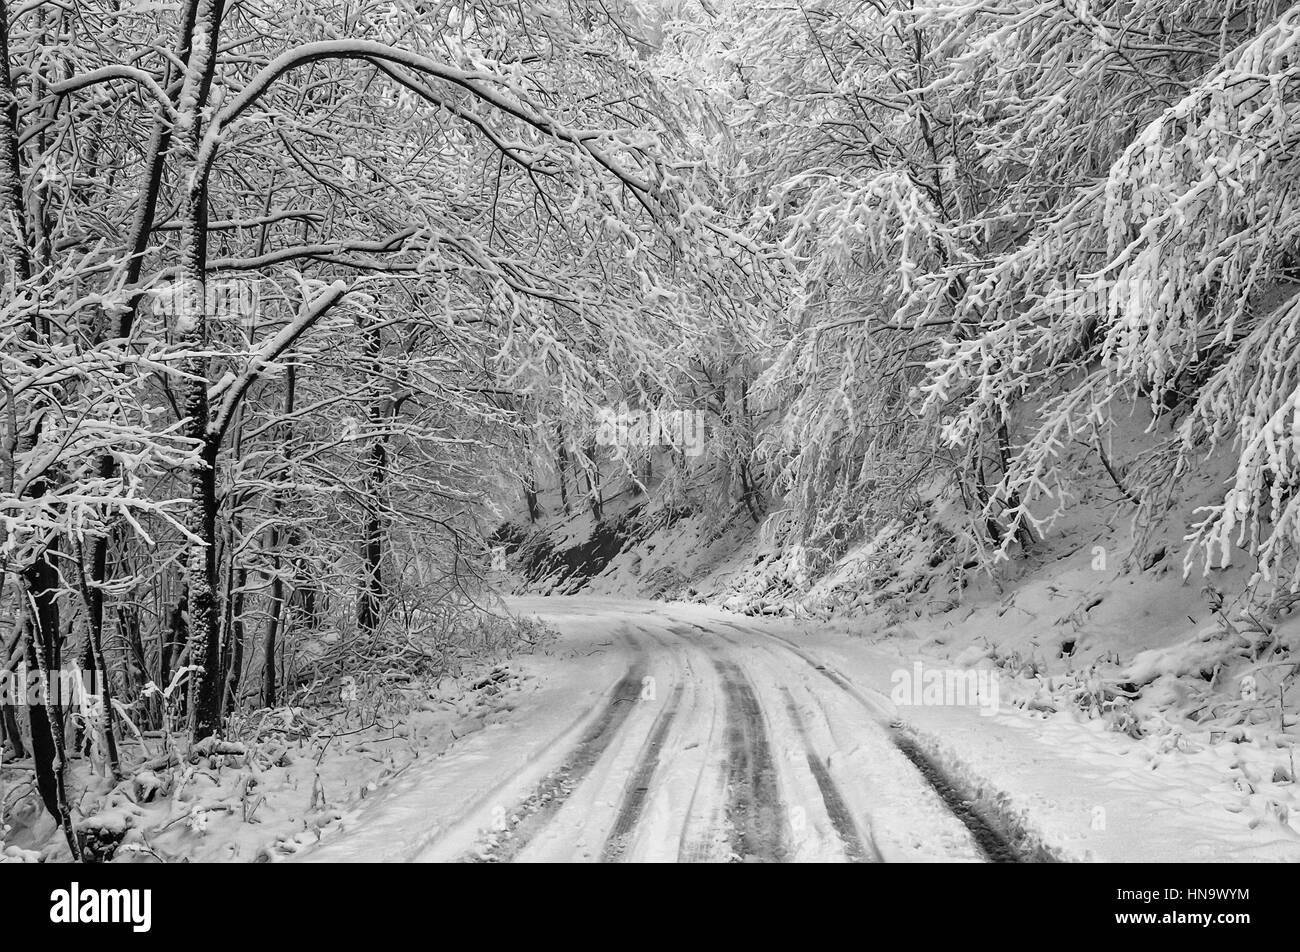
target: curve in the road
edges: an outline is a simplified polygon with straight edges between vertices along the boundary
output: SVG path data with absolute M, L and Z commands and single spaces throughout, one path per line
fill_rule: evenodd
M 1013 839 L 1002 831 L 996 818 L 989 815 L 989 811 L 976 801 L 963 794 L 961 786 L 950 778 L 945 772 L 898 723 L 892 721 L 884 725 L 895 747 L 904 754 L 949 809 L 963 824 L 987 859 L 996 863 L 1022 863 L 1026 858 L 1014 844 Z M 781 637 L 728 622 L 728 626 L 739 632 L 771 639 L 814 669 L 877 717 L 881 715 L 881 708 L 870 700 L 846 677 L 831 666 L 821 662 Z M 1051 858 L 1044 855 L 1032 857 L 1040 861 Z
M 825 845 L 852 862 L 883 860 L 869 829 L 865 833 L 820 754 L 786 677 L 760 664 L 772 709 L 780 709 L 780 695 L 793 733 L 784 732 L 787 755 L 806 761 L 808 772 L 780 777 L 762 703 L 748 675 L 724 647 L 758 647 L 774 660 L 790 653 L 850 697 L 884 729 L 885 739 L 904 755 L 953 816 L 965 826 L 979 851 L 994 862 L 1019 862 L 1025 859 L 980 803 L 966 796 L 904 728 L 847 677 L 782 637 L 727 622 L 722 623 L 750 641 L 746 646 L 720 631 L 692 623 L 666 627 L 675 638 L 643 632 L 673 655 L 687 642 L 688 653 L 674 660 L 673 679 L 678 681 L 657 717 L 637 721 L 635 731 L 628 718 L 647 681 L 648 659 L 632 636 L 636 654 L 603 708 L 559 766 L 545 776 L 471 859 L 494 862 L 547 855 L 567 842 L 583 824 L 569 821 L 551 823 L 581 785 L 585 792 L 573 800 L 576 806 L 594 798 L 615 808 L 612 821 L 586 825 L 600 832 L 600 861 L 615 862 L 643 854 L 653 830 L 667 831 L 659 810 L 663 784 L 685 782 L 684 769 L 692 776 L 689 808 L 678 825 L 677 860 L 790 861 L 797 857 L 782 795 L 783 785 L 794 783 L 790 796 L 819 798 L 830 825 L 823 834 Z M 717 678 L 716 686 L 702 692 L 689 661 L 690 654 L 707 660 Z M 717 759 L 700 750 L 687 765 L 680 762 L 682 752 L 700 745 L 715 751 L 714 739 L 723 750 Z M 620 774 L 628 778 L 606 794 L 597 788 Z M 818 700 L 806 678 L 800 678 L 800 694 Z M 606 764 L 596 776 L 608 778 L 582 786 L 600 762 Z M 657 809 L 648 826 L 643 820 L 652 798 Z M 695 716 L 711 709 L 702 722 Z

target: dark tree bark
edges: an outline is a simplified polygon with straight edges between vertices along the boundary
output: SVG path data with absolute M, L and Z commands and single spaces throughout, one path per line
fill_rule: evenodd
M 83 558 L 84 554 L 78 546 L 77 553 L 77 568 L 79 587 L 87 616 L 86 635 L 88 644 L 85 652 L 90 662 L 84 666 L 87 673 L 100 678 L 99 691 L 104 709 L 104 731 L 106 750 L 112 775 L 115 780 L 121 780 L 121 772 L 116 733 L 116 713 L 113 705 L 114 693 L 111 675 L 103 648 L 103 606 L 102 591 L 96 592 L 89 587 Z
M 164 688 L 169 684 L 172 674 L 172 664 L 175 657 L 182 653 L 188 640 L 188 624 L 186 618 L 188 611 L 188 593 L 184 588 L 169 614 L 167 627 L 160 634 L 159 665 L 157 683 Z
M 247 568 L 241 565 L 236 571 L 231 599 L 231 619 L 228 631 L 228 638 L 230 646 L 224 694 L 225 711 L 232 709 L 238 700 L 244 660 L 246 637 L 246 627 L 244 619 L 244 613 L 246 601 Z
M 274 524 L 268 531 L 268 546 L 271 550 L 270 599 L 267 628 L 264 640 L 265 652 L 262 705 L 269 708 L 276 706 L 278 673 L 277 662 L 277 648 L 284 611 L 284 591 L 280 550 L 280 531 Z
M 569 456 L 562 429 L 558 423 L 556 428 L 557 438 L 557 467 L 559 488 L 563 510 L 567 516 L 571 513 L 567 490 L 567 473 Z
M 199 154 L 203 131 L 202 114 L 207 105 L 215 66 L 222 3 L 218 0 L 200 0 L 186 73 L 180 101 L 193 104 L 182 120 L 179 152 L 186 160 L 182 199 L 180 272 L 183 283 L 180 321 L 176 337 L 194 354 L 183 362 L 188 378 L 185 394 L 185 434 L 200 448 L 199 461 L 190 471 L 188 526 L 197 543 L 191 543 L 188 568 L 190 616 L 188 650 L 193 671 L 189 683 L 189 722 L 191 739 L 199 740 L 215 734 L 219 730 L 222 689 L 216 548 L 216 472 L 220 440 L 209 428 L 210 418 L 207 346 L 209 317 L 206 290 L 207 223 L 207 169 L 201 166 Z
M 1004 476 L 1010 468 L 1011 450 L 1008 426 L 1004 418 L 1000 425 L 997 434 L 1001 467 Z M 1022 519 L 1017 519 L 1014 530 L 1024 552 L 1028 552 L 1036 541 L 1032 527 Z M 1007 501 L 1008 508 L 1015 509 L 1021 505 L 1020 494 L 1012 492 Z
M 583 448 L 584 467 L 588 488 L 588 495 L 589 505 L 594 519 L 598 522 L 603 522 L 604 517 L 602 492 L 598 462 L 596 458 L 595 444 L 591 444 Z
M 383 491 L 388 461 L 388 456 L 384 438 L 377 436 L 369 452 L 365 478 L 363 482 L 366 508 L 363 530 L 362 551 L 363 571 L 362 588 L 358 604 L 358 625 L 362 631 L 373 633 L 379 624 L 385 592 L 383 572 L 383 548 L 385 524 L 380 508 L 380 496 Z
M 30 605 L 27 648 L 28 665 L 40 673 L 43 690 L 40 701 L 29 706 L 29 719 L 38 792 L 50 813 L 59 821 L 74 859 L 80 862 L 81 850 L 72 822 L 65 781 L 66 755 L 63 725 L 63 707 L 58 676 L 61 666 L 61 639 L 58 598 L 59 576 L 51 552 L 47 550 L 22 571 L 22 579 Z
M 22 759 L 27 756 L 27 751 L 24 745 L 14 706 L 7 703 L 0 706 L 0 734 L 3 738 L 8 740 L 13 749 L 15 757 Z
M 189 718 L 192 737 L 198 740 L 216 733 L 220 724 L 222 680 L 220 676 L 220 638 L 217 596 L 216 524 L 217 509 L 216 488 L 216 443 L 210 440 L 204 444 L 203 464 L 192 476 L 192 503 L 197 509 L 195 524 L 205 545 L 192 547 L 189 592 L 190 617 L 188 647 L 189 663 L 199 669 L 191 673 L 189 701 Z M 206 397 L 203 416 L 206 421 Z
M 368 421 L 375 433 L 370 444 L 363 476 L 363 503 L 365 511 L 361 549 L 363 578 L 358 603 L 358 626 L 363 632 L 372 633 L 376 631 L 381 620 L 385 591 L 383 572 L 384 544 L 386 526 L 383 514 L 383 497 L 387 480 L 389 461 L 386 430 L 395 412 L 394 399 L 386 395 L 372 400 L 368 410 Z M 366 354 L 374 363 L 382 356 L 382 338 L 378 330 L 367 330 L 366 335 Z
M 19 148 L 18 106 L 20 97 L 13 84 L 9 46 L 9 0 L 0 0 L 0 103 L 3 107 L 0 111 L 0 216 L 0 252 L 12 262 L 16 279 L 24 283 L 31 280 L 32 273 L 26 203 L 24 199 L 22 169 Z
M 541 511 L 539 503 L 537 490 L 534 478 L 530 476 L 524 480 L 524 493 L 530 520 L 531 523 L 536 523 L 541 516 Z

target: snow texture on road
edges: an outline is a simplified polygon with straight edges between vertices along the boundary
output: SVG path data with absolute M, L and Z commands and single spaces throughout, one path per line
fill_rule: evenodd
M 344 832 L 298 858 L 318 861 L 365 860 L 528 862 L 834 862 L 1128 860 L 1158 857 L 1167 861 L 1295 857 L 1293 830 L 1251 825 L 1216 801 L 1212 789 L 1172 762 L 1155 771 L 1131 739 L 1059 715 L 1048 721 L 1016 708 L 985 717 L 971 707 L 896 707 L 889 699 L 890 675 L 902 662 L 883 647 L 779 620 L 751 618 L 704 606 L 583 597 L 514 599 L 513 611 L 541 616 L 562 634 L 549 654 L 519 659 L 534 686 L 507 718 L 465 738 L 436 760 L 419 764 L 347 820 Z
M 541 661 L 544 687 L 519 704 L 508 722 L 488 726 L 439 759 L 414 769 L 353 820 L 351 831 L 301 857 L 309 860 L 386 859 L 429 861 L 686 861 L 690 862 L 980 860 L 996 857 L 896 743 L 886 700 L 864 692 L 795 647 L 715 611 L 590 599 L 525 599 L 514 607 L 540 614 L 563 632 L 557 651 Z

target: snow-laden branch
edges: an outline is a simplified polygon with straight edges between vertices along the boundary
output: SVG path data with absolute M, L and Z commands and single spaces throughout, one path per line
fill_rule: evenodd
M 324 212 L 312 209 L 284 209 L 249 218 L 208 221 L 206 229 L 211 232 L 258 228 L 288 220 L 299 221 L 307 221 L 319 224 L 325 220 Z M 154 227 L 153 231 L 181 231 L 180 222 L 165 222 Z
M 178 114 L 174 105 L 169 97 L 150 74 L 140 69 L 118 64 L 101 67 L 90 72 L 74 76 L 50 87 L 51 93 L 57 96 L 63 96 L 84 88 L 109 82 L 118 79 L 125 79 L 133 82 L 144 88 L 167 117 L 174 122 L 178 119 Z
M 338 279 L 309 301 L 305 302 L 294 318 L 277 334 L 265 341 L 243 370 L 228 386 L 216 388 L 216 396 L 222 399 L 220 408 L 208 426 L 208 436 L 219 444 L 231 422 L 239 402 L 252 384 L 276 359 L 291 347 L 321 318 L 347 295 L 352 287 L 345 282 Z
M 608 135 L 608 130 L 580 130 L 561 124 L 528 105 L 522 91 L 509 86 L 501 76 L 489 72 L 462 70 L 410 51 L 373 41 L 350 39 L 308 43 L 277 56 L 260 71 L 215 114 L 199 154 L 197 166 L 205 176 L 217 157 L 223 131 L 264 97 L 278 79 L 295 69 L 318 62 L 332 60 L 361 60 L 375 64 L 393 64 L 463 89 L 497 111 L 539 131 L 552 138 L 575 146 L 642 197 L 654 192 L 652 184 L 622 166 L 597 143 Z
M 419 234 L 421 229 L 415 226 L 409 226 L 379 238 L 370 240 L 361 239 L 288 246 L 252 257 L 242 258 L 231 257 L 212 259 L 207 264 L 207 271 L 256 271 L 275 265 L 303 259 L 322 259 L 352 253 L 366 253 L 377 254 L 403 251 L 408 240 Z

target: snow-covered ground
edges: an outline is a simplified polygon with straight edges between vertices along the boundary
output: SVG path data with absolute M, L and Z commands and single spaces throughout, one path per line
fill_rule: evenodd
M 1108 721 L 1066 706 L 1056 711 L 1035 709 L 1030 692 L 1003 675 L 996 709 L 978 703 L 914 703 L 894 706 L 898 718 L 910 726 L 949 774 L 997 805 L 998 809 L 1062 859 L 1113 861 L 1300 861 L 1300 816 L 1296 816 L 1295 784 L 1289 779 L 1290 747 L 1236 741 L 1231 737 L 1194 736 L 1179 732 L 1135 738 L 1113 729 Z M 954 670 L 935 654 L 918 654 L 918 639 L 900 638 L 874 644 L 825 624 L 749 621 L 759 628 L 774 629 L 869 691 L 892 695 L 903 672 L 914 672 L 918 657 L 926 670 Z M 1274 774 L 1280 766 L 1288 776 Z
M 294 706 L 259 711 L 230 723 L 230 739 L 187 748 L 179 736 L 152 730 L 122 743 L 125 777 L 116 783 L 100 753 L 75 758 L 68 770 L 69 789 L 78 809 L 77 826 L 95 857 L 114 862 L 275 862 L 338 835 L 368 801 L 432 761 L 509 717 L 516 702 L 537 685 L 510 660 L 476 664 L 457 677 L 411 677 L 403 684 L 353 683 L 350 690 L 326 685 Z M 0 848 L 0 862 L 68 861 L 69 850 L 52 817 L 40 806 L 28 759 L 0 764 L 0 796 L 8 807 Z
M 1288 784 L 1264 775 L 1273 758 L 1253 745 L 1132 738 L 1073 711 L 1045 712 L 989 692 L 995 681 L 982 681 L 980 694 L 957 699 L 899 694 L 899 683 L 917 674 L 915 646 L 900 638 L 872 644 L 836 625 L 749 617 L 702 605 L 581 596 L 517 598 L 511 609 L 539 616 L 561 633 L 548 650 L 517 660 L 528 687 L 494 723 L 414 766 L 342 820 L 318 845 L 299 854 L 303 860 L 748 861 L 976 861 L 1009 856 L 1104 861 L 1300 860 L 1300 837 L 1289 815 Z

